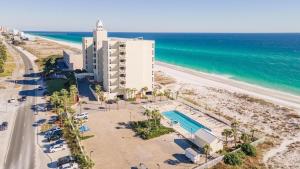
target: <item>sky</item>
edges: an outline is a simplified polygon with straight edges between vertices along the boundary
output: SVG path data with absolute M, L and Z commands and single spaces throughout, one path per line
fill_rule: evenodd
M 111 32 L 226 32 L 300 32 L 300 0 L 1 0 L 0 7 L 0 25 L 21 30 L 42 31 L 91 31 L 95 26 L 97 19 L 101 19 L 106 29 Z

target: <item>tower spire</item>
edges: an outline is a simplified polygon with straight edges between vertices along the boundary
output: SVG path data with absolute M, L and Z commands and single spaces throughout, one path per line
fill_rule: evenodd
M 96 29 L 98 30 L 102 30 L 103 29 L 103 25 L 102 21 L 98 19 L 96 23 Z

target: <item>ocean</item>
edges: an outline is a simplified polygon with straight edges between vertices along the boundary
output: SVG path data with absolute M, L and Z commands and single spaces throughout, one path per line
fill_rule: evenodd
M 232 79 L 243 81 L 248 83 L 291 93 L 291 94 L 300 95 L 300 33 L 281 33 L 276 34 L 252 33 L 247 34 L 235 33 L 128 33 L 110 32 L 108 36 L 115 37 L 122 37 L 127 38 L 142 37 L 145 39 L 155 40 L 156 44 L 155 52 L 156 54 L 156 60 L 163 62 L 180 66 L 208 73 L 222 75 Z M 37 32 L 27 31 L 27 33 L 53 39 L 81 44 L 81 38 L 87 36 L 92 36 L 92 32 Z

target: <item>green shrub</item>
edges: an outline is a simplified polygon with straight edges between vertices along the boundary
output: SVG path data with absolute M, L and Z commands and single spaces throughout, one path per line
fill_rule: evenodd
M 148 139 L 149 139 L 161 136 L 162 135 L 170 133 L 174 131 L 172 128 L 170 128 L 160 125 L 155 124 L 155 120 L 151 120 L 153 119 L 149 120 L 133 122 L 131 124 L 132 128 L 137 134 L 138 135 L 142 138 L 147 140 Z
M 247 156 L 246 155 L 243 151 L 240 150 L 235 153 L 242 159 L 243 159 Z
M 234 165 L 234 166 L 237 165 L 241 165 L 242 163 L 242 162 L 238 154 L 236 153 L 229 153 L 225 155 L 223 160 L 225 164 Z
M 94 137 L 94 135 L 86 135 L 88 136 L 84 136 L 80 137 L 80 140 L 84 140 Z
M 248 143 L 244 144 L 242 144 L 241 147 L 241 149 L 246 155 L 251 156 L 256 156 L 256 148 L 250 144 Z

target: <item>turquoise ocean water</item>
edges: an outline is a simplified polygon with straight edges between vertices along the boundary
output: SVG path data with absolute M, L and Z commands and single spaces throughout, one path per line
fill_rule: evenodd
M 284 34 L 241 34 L 235 33 L 231 34 L 215 33 L 123 33 L 111 32 L 108 36 L 117 37 L 125 37 L 129 38 L 136 37 L 142 37 L 146 39 L 156 40 L 156 60 L 189 68 L 209 73 L 224 75 L 233 79 L 240 80 L 245 82 L 288 92 L 293 94 L 300 95 L 300 34 L 296 33 Z M 34 32 L 28 31 L 28 33 L 54 39 L 76 43 L 81 43 L 81 38 L 85 36 L 92 36 L 91 32 Z

